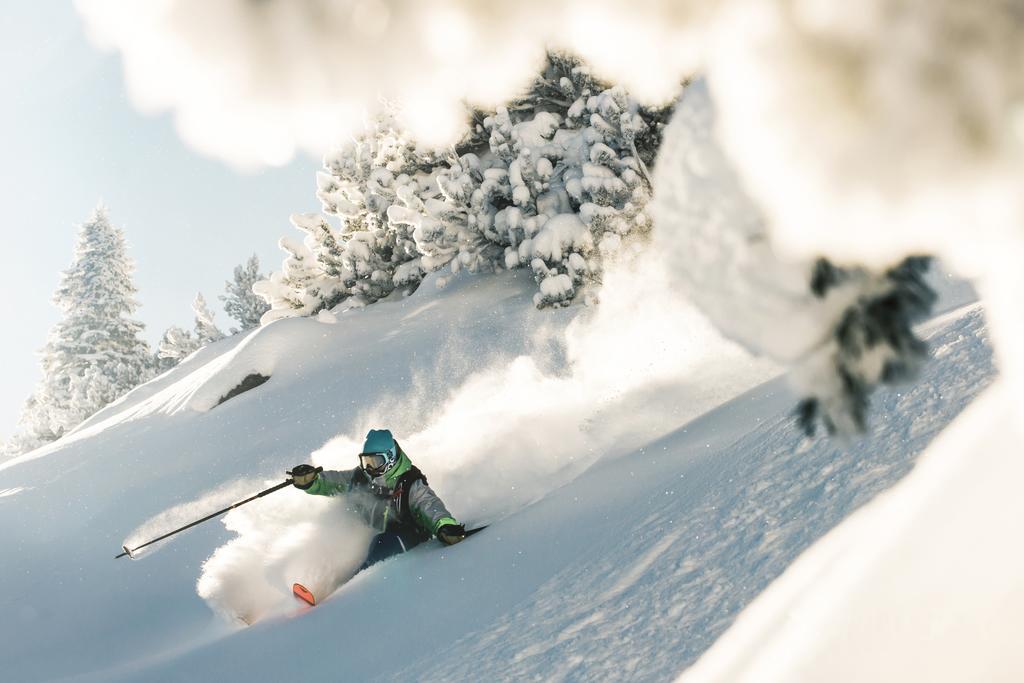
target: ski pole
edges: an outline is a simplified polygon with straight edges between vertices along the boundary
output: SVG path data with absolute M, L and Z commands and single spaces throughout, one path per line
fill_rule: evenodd
M 232 505 L 163 535 L 140 545 L 132 549 L 122 546 L 123 552 L 114 558 L 118 559 L 125 556 L 134 559 L 133 553 L 145 547 L 169 537 L 227 512 L 292 484 L 293 479 L 288 479 L 283 482 L 236 503 Z M 316 467 L 316 473 L 323 472 L 323 467 Z

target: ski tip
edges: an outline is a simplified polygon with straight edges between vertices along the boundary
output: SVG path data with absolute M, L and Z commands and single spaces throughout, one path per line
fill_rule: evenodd
M 316 606 L 316 600 L 313 594 L 305 587 L 301 584 L 295 582 L 293 585 L 293 593 L 295 597 L 303 601 L 311 606 Z

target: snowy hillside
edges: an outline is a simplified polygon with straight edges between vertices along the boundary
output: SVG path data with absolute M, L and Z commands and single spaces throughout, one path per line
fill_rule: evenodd
M 692 683 L 1024 680 L 1024 552 L 1020 538 L 1024 468 L 1024 193 L 1024 16 L 1020 3 L 877 0 L 855 3 L 756 0 L 550 3 L 243 2 L 74 0 L 77 21 L 34 5 L 11 20 L 8 136 L 15 144 L 8 205 L 30 207 L 12 226 L 40 224 L 37 206 L 50 205 L 49 231 L 26 230 L 6 269 L 38 323 L 45 275 L 56 271 L 58 228 L 90 193 L 115 200 L 117 224 L 99 210 L 84 224 L 53 298 L 61 314 L 41 354 L 42 380 L 27 399 L 17 434 L 0 446 L 0 681 L 665 681 Z M 353 468 L 368 429 L 390 429 L 445 503 L 434 506 L 439 534 L 449 513 L 480 533 L 451 547 L 432 540 L 357 574 L 372 533 L 350 513 L 356 497 L 307 496 L 284 478 L 300 462 L 332 470 Z M 255 259 L 222 300 L 244 332 L 225 338 L 215 324 L 206 282 L 267 240 L 256 231 L 287 214 L 297 232 L 278 236 L 284 262 L 266 275 Z M 323 159 L 293 196 L 283 165 L 301 149 Z M 195 292 L 193 330 L 161 326 L 185 310 L 178 291 Z M 305 583 L 320 600 L 312 610 L 291 596 L 292 582 Z M 210 513 L 263 490 L 274 493 L 223 515 Z M 145 543 L 206 515 L 217 517 L 159 543 Z M 109 57 L 82 52 L 82 32 Z M 11 315 L 11 339 L 31 321 Z
M 533 281 L 522 274 L 457 278 L 439 291 L 431 278 L 411 297 L 309 319 L 289 319 L 213 345 L 103 411 L 59 444 L 0 465 L 0 541 L 5 549 L 0 576 L 0 659 L 10 680 L 241 680 L 396 680 L 664 680 L 691 665 L 755 597 L 815 540 L 909 471 L 921 450 L 987 383 L 993 374 L 980 309 L 965 308 L 931 324 L 933 356 L 920 383 L 879 396 L 871 437 L 854 443 L 803 439 L 791 420 L 796 398 L 773 368 L 753 360 L 714 333 L 705 319 L 666 290 L 664 275 L 646 265 L 642 278 L 627 267 L 607 274 L 601 306 L 540 312 L 532 308 Z M 390 426 L 459 519 L 492 527 L 458 547 L 429 544 L 356 577 L 316 610 L 298 610 L 287 590 L 291 582 L 348 573 L 364 553 L 366 534 L 332 502 L 287 489 L 180 535 L 133 560 L 112 558 L 119 551 L 280 481 L 289 466 L 310 460 L 330 468 L 351 467 L 367 427 Z M 216 402 L 252 372 L 270 376 L 270 381 L 219 406 Z M 256 623 L 240 627 L 236 615 Z

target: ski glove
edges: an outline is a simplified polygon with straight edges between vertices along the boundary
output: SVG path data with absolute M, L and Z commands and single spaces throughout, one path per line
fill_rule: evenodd
M 465 538 L 465 527 L 462 525 L 447 524 L 440 527 L 437 532 L 437 536 L 440 541 L 447 545 L 453 545 L 461 541 Z
M 318 474 L 323 468 L 316 468 L 307 464 L 302 464 L 294 467 L 289 473 L 292 477 L 294 486 L 300 489 L 305 490 L 311 487 L 318 477 Z

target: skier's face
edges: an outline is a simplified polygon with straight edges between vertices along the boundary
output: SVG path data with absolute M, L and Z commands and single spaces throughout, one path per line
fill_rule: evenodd
M 363 453 L 359 454 L 360 465 L 367 474 L 373 477 L 377 477 L 383 475 L 394 460 L 394 450 L 393 448 L 388 451 Z

